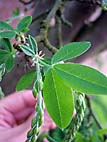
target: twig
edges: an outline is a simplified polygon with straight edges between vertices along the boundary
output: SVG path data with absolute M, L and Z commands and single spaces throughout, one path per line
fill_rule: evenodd
M 62 3 L 62 1 L 60 0 L 56 0 L 56 1 L 52 9 L 48 15 L 46 19 L 46 23 L 49 24 L 51 19 L 52 19 L 53 16 L 55 16 L 55 14 L 58 9 Z
M 62 32 L 61 23 L 61 19 L 57 16 L 56 15 L 56 20 L 57 32 L 57 36 L 58 48 L 61 48 L 62 44 Z
M 90 97 L 86 95 L 87 104 L 90 112 L 89 113 L 90 116 L 92 116 L 96 123 L 100 130 L 101 128 L 102 130 L 102 127 L 96 116 L 93 111 L 91 104 Z
M 52 9 L 48 14 L 46 18 L 41 24 L 40 31 L 40 35 L 35 38 L 38 39 L 39 42 L 43 42 L 46 47 L 53 53 L 55 53 L 57 51 L 57 47 L 56 49 L 53 45 L 52 46 L 48 38 L 48 32 L 50 24 L 51 19 L 54 17 L 57 11 L 62 4 L 62 1 L 60 0 L 56 0 L 54 5 Z
M 46 47 L 53 53 L 54 53 L 58 50 L 52 45 L 51 45 L 48 39 L 48 31 L 51 19 L 54 17 L 58 9 L 62 3 L 62 1 L 60 0 L 56 0 L 56 1 L 52 9 L 49 13 L 45 20 L 44 21 L 42 27 L 41 32 L 44 36 L 44 38 L 43 42 Z
M 38 14 L 37 16 L 33 18 L 32 23 L 33 23 L 42 17 L 42 18 L 48 14 L 50 10 L 47 10 L 43 12 Z
M 53 53 L 57 52 L 57 48 L 54 47 L 49 41 L 46 35 L 44 38 L 44 42 L 43 40 L 45 46 Z
M 71 23 L 67 20 L 66 20 L 64 15 L 62 14 L 60 18 L 62 23 L 63 24 L 71 28 L 72 27 L 72 23 Z
M 57 21 L 56 24 L 57 28 L 58 42 L 60 48 L 62 43 L 61 34 L 62 36 L 61 29 L 61 24 L 64 24 L 71 27 L 73 25 L 68 21 L 66 20 L 63 14 L 63 8 L 66 2 L 71 1 L 73 0 L 56 0 L 54 4 L 52 9 L 50 10 L 45 11 L 44 13 L 40 13 L 39 15 L 34 18 L 32 23 L 41 18 L 42 17 L 46 16 L 47 15 L 46 19 L 45 17 L 45 20 L 42 21 L 40 29 L 40 33 L 36 38 L 38 43 L 39 42 L 43 42 L 43 43 L 47 49 L 51 51 L 53 53 L 55 53 L 57 50 L 57 48 L 52 45 L 49 40 L 48 35 L 48 31 L 50 27 L 50 23 L 52 18 L 56 16 L 57 18 L 56 17 Z M 86 2 L 92 4 L 100 4 L 101 6 L 100 0 L 76 0 L 76 1 L 80 2 L 84 2 L 82 3 Z M 24 0 L 20 0 L 22 1 Z M 30 0 L 32 1 L 34 0 Z

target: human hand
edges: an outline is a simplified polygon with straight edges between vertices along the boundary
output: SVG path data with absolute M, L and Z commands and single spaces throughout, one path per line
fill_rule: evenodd
M 30 128 L 31 124 L 31 120 L 33 116 L 34 112 L 34 107 L 37 101 L 33 96 L 31 91 L 29 90 L 23 90 L 25 91 L 18 92 L 11 95 L 10 95 L 2 100 L 0 100 L 0 142 L 24 142 L 26 138 L 27 133 Z M 45 122 L 41 128 L 41 131 L 47 131 L 52 128 L 55 128 L 55 126 L 53 122 L 51 121 L 45 111 Z

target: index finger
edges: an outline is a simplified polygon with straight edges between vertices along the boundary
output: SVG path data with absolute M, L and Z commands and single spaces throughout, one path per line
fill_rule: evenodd
M 12 94 L 0 101 L 0 107 L 3 107 L 12 113 L 15 113 L 27 108 L 32 107 L 36 104 L 37 99 L 34 98 L 32 94 L 32 91 L 30 90 L 23 90 L 25 91 L 16 92 Z

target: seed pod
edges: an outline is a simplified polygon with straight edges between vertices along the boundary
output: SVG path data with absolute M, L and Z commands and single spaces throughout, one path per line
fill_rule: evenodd
M 31 141 L 31 142 L 35 142 L 35 136 L 32 136 Z
M 34 133 L 32 129 L 27 133 L 27 136 L 28 138 L 32 136 Z
M 32 127 L 37 123 L 37 120 L 35 116 L 32 120 L 31 128 Z
M 44 117 L 40 117 L 39 122 L 38 126 L 39 124 L 39 128 L 42 124 L 44 120 Z
M 37 96 L 37 90 L 34 85 L 32 92 L 34 97 L 36 98 Z
M 40 131 L 39 127 L 38 126 L 35 130 L 34 128 L 34 132 L 37 136 L 38 135 Z
M 41 80 L 40 84 L 39 82 L 40 88 L 41 91 L 43 88 L 43 81 Z
M 38 125 L 41 126 L 44 120 L 44 116 L 43 113 L 44 113 L 42 109 L 43 108 L 39 108 L 39 121 Z
M 41 80 L 42 81 L 37 81 L 34 83 L 34 87 L 37 92 L 38 92 L 43 89 L 43 81 Z

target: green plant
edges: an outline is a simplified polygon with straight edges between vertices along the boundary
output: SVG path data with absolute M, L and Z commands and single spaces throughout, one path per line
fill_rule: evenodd
M 27 142 L 35 142 L 35 138 L 37 141 L 39 134 L 39 129 L 43 122 L 44 117 L 44 113 L 45 105 L 50 116 L 59 128 L 65 133 L 64 142 L 70 142 L 74 140 L 76 134 L 80 127 L 84 117 L 85 113 L 86 106 L 85 101 L 85 97 L 88 93 L 88 95 L 107 95 L 107 77 L 98 71 L 90 67 L 79 64 L 69 62 L 65 62 L 79 56 L 88 50 L 91 46 L 90 42 L 84 41 L 86 42 L 73 42 L 65 45 L 61 48 L 54 54 L 52 58 L 47 58 L 42 56 L 38 48 L 35 38 L 30 35 L 25 37 L 24 33 L 28 31 L 28 28 L 32 20 L 32 16 L 27 16 L 20 21 L 15 29 L 5 22 L 0 21 L 0 43 L 4 48 L 0 50 L 0 80 L 6 69 L 6 74 L 13 68 L 17 51 L 22 52 L 31 59 L 31 64 L 35 67 L 29 72 L 24 75 L 19 81 L 16 87 L 17 91 L 27 88 L 34 80 L 34 84 L 32 90 L 33 95 L 38 98 L 37 104 L 35 108 L 35 114 L 32 120 L 31 129 L 27 135 Z M 15 38 L 16 44 L 12 45 L 11 39 Z M 76 109 L 76 116 L 73 118 L 74 109 Z M 77 137 L 81 136 L 78 133 Z

